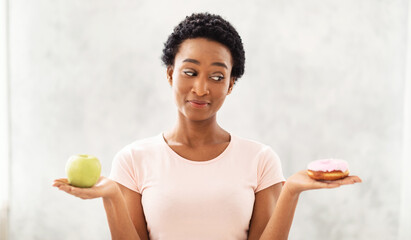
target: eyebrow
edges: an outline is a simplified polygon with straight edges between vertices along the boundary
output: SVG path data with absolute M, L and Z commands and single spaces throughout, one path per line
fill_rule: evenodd
M 193 63 L 197 65 L 200 65 L 200 62 L 197 60 L 188 58 L 182 61 L 184 62 L 188 62 Z M 226 66 L 227 65 L 221 62 L 214 62 L 210 65 L 225 67 L 224 68 L 228 69 L 228 67 Z

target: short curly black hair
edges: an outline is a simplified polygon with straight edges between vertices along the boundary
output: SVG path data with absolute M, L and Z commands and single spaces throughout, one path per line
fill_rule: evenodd
M 180 45 L 185 39 L 202 38 L 209 39 L 220 43 L 226 46 L 230 50 L 233 60 L 233 67 L 231 73 L 231 77 L 234 77 L 236 80 L 242 76 L 244 72 L 245 58 L 245 54 L 241 38 L 233 26 L 227 21 L 218 15 L 207 13 L 195 13 L 190 16 L 188 16 L 174 28 L 173 33 L 168 38 L 164 45 L 163 53 L 161 59 L 166 66 L 170 66 L 174 65 L 174 60 Z

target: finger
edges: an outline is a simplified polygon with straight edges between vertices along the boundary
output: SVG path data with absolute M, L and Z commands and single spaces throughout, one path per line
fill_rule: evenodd
M 63 185 L 66 184 L 61 182 L 55 181 L 54 181 L 52 185 L 52 186 L 57 187 L 61 186 L 59 185 Z
M 56 184 L 68 184 L 68 179 L 66 178 L 62 178 L 58 179 L 55 179 L 53 182 L 53 186 Z
M 58 178 L 60 179 L 56 179 L 53 181 L 58 182 L 68 183 L 68 179 L 66 178 Z
M 64 185 L 70 185 L 67 183 L 55 181 L 52 185 L 54 187 L 58 187 Z
M 361 178 L 360 178 L 357 176 L 349 176 L 343 179 L 337 180 L 337 182 L 341 185 L 347 185 L 351 184 L 360 183 L 362 182 Z
M 362 179 L 358 176 L 349 176 L 351 179 L 352 177 L 356 184 L 357 183 L 361 183 L 362 181 Z
M 59 190 L 61 190 L 67 193 L 72 194 L 72 186 L 63 184 L 64 185 L 60 185 L 58 186 Z
M 340 186 L 343 185 L 348 185 L 357 183 L 361 183 L 363 181 L 357 176 L 349 176 L 347 177 L 342 179 L 336 180 L 321 181 L 324 183 L 332 184 L 336 184 Z

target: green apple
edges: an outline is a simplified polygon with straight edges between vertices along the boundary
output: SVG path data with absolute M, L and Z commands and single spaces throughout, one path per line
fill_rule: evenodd
M 100 177 L 101 171 L 101 166 L 100 162 L 96 157 L 89 155 L 83 154 L 75 155 L 70 157 L 67 162 L 65 168 L 68 179 L 69 184 L 76 187 L 86 188 L 90 188 L 97 182 Z

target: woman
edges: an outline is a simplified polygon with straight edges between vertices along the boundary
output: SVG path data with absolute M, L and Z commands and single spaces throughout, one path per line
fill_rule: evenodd
M 190 15 L 176 27 L 165 44 L 162 60 L 167 67 L 167 76 L 178 110 L 178 121 L 174 128 L 154 137 L 133 142 L 121 150 L 114 159 L 110 178 L 101 177 L 100 182 L 88 190 L 69 186 L 66 179 L 55 179 L 54 186 L 70 194 L 85 199 L 102 197 L 113 239 L 287 239 L 299 195 L 302 191 L 321 188 L 333 188 L 362 181 L 357 176 L 351 176 L 339 181 L 329 182 L 321 182 L 310 179 L 304 171 L 296 173 L 285 182 L 278 157 L 270 147 L 257 142 L 241 138 L 229 133 L 218 125 L 216 116 L 225 99 L 232 91 L 235 83 L 244 73 L 244 51 L 240 36 L 230 24 L 219 16 L 206 13 Z

